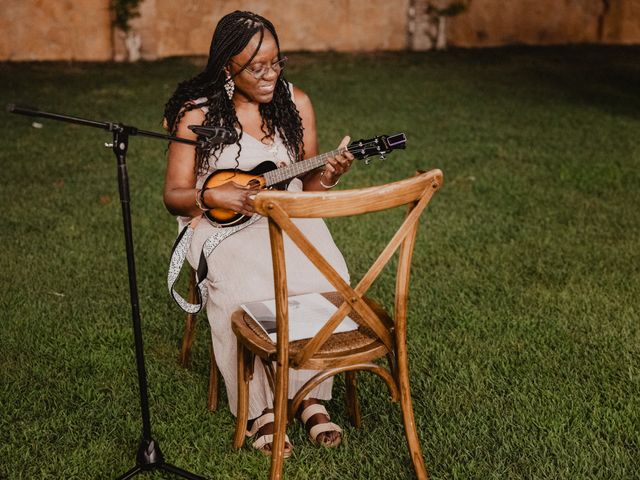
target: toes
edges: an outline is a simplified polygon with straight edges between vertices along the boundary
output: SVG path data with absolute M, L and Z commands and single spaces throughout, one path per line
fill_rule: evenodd
M 340 435 L 338 432 L 334 431 L 330 431 L 326 432 L 323 432 L 319 434 L 317 438 L 317 442 L 320 444 L 326 445 L 330 445 L 337 441 Z
M 338 432 L 334 431 L 330 432 L 326 432 L 325 443 L 332 443 L 337 440 L 339 436 Z

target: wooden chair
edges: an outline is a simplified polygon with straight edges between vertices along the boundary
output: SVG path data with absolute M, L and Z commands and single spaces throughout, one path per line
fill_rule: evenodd
M 238 410 L 233 446 L 237 450 L 243 445 L 248 417 L 249 384 L 256 354 L 262 361 L 274 394 L 274 433 L 270 474 L 271 479 L 281 479 L 286 425 L 291 420 L 305 396 L 323 380 L 340 373 L 346 372 L 347 406 L 354 426 L 360 426 L 359 408 L 356 393 L 356 371 L 363 370 L 377 374 L 387 383 L 393 401 L 400 402 L 408 447 L 417 478 L 426 479 L 427 474 L 415 425 L 409 383 L 406 342 L 407 303 L 410 267 L 419 217 L 444 180 L 441 171 L 433 170 L 427 173 L 421 172 L 412 178 L 384 185 L 356 190 L 296 193 L 273 191 L 260 192 L 255 199 L 256 212 L 268 218 L 273 264 L 276 307 L 277 338 L 275 344 L 241 308 L 232 315 L 232 327 L 238 342 Z M 293 223 L 291 218 L 334 217 L 357 215 L 405 206 L 409 208 L 403 223 L 355 288 L 348 285 Z M 283 239 L 284 232 L 332 284 L 336 291 L 324 294 L 339 308 L 313 338 L 288 343 L 288 298 Z M 364 295 L 399 247 L 395 289 L 395 303 L 393 316 L 389 315 L 376 303 Z M 290 367 L 296 369 L 321 370 L 301 388 L 288 407 L 288 371 Z M 346 314 L 360 325 L 357 331 L 334 334 L 333 330 L 341 323 Z M 387 356 L 388 368 L 372 362 Z
M 185 368 L 189 366 L 191 348 L 195 337 L 196 325 L 196 314 L 191 314 L 186 314 L 185 323 L 180 351 L 178 361 L 181 366 Z M 218 369 L 214 354 L 212 342 L 210 345 L 210 361 L 209 382 L 207 404 L 208 411 L 216 411 L 218 406 Z M 189 276 L 188 299 L 189 303 L 196 303 L 195 282 L 195 270 L 191 268 Z

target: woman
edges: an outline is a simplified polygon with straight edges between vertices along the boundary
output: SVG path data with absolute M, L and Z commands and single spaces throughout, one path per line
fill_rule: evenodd
M 222 17 L 213 35 L 207 66 L 201 74 L 180 84 L 165 107 L 165 122 L 173 134 L 186 138 L 197 139 L 187 125 L 210 125 L 236 129 L 239 139 L 232 145 L 217 145 L 202 149 L 179 143 L 170 143 L 163 199 L 168 210 L 185 222 L 200 217 L 203 211 L 217 206 L 250 216 L 254 213 L 253 200 L 256 190 L 230 182 L 214 188 L 202 190 L 203 180 L 216 169 L 236 168 L 247 171 L 266 160 L 271 160 L 278 165 L 286 165 L 318 154 L 314 111 L 310 99 L 303 91 L 287 82 L 282 73 L 286 59 L 281 56 L 277 34 L 271 22 L 254 13 L 237 11 Z M 267 221 L 263 218 L 223 240 L 207 258 L 209 268 L 207 314 L 210 323 L 216 360 L 225 380 L 231 411 L 236 414 L 236 341 L 230 325 L 231 314 L 243 303 L 273 298 L 273 282 Z M 250 396 L 248 432 L 257 436 L 253 446 L 269 455 L 273 431 L 272 396 L 262 365 L 256 361 L 254 377 L 250 385 Z M 314 426 L 312 441 L 329 446 L 339 445 L 341 438 L 341 429 L 332 423 L 320 401 L 331 399 L 332 380 L 328 380 L 312 391 L 298 413 L 310 435 Z M 333 290 L 332 286 L 289 241 L 285 247 L 287 258 L 287 275 L 290 295 Z M 331 189 L 350 167 L 353 157 L 349 152 L 328 159 L 326 166 L 289 183 L 289 191 Z M 346 266 L 323 221 L 318 218 L 295 221 L 348 282 Z M 205 240 L 217 230 L 206 220 L 197 222 L 188 257 L 192 265 L 196 264 Z M 289 399 L 316 372 L 290 370 Z M 287 438 L 284 455 L 291 455 L 292 446 Z M 340 146 L 346 146 L 350 138 L 345 137 Z

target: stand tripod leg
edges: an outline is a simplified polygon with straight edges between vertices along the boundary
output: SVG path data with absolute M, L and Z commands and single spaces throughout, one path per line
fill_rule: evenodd
M 139 465 L 134 467 L 124 474 L 116 478 L 116 480 L 128 480 L 132 478 L 139 473 L 145 470 L 160 469 L 186 479 L 191 480 L 206 480 L 204 477 L 193 474 L 187 471 L 173 465 L 171 464 L 164 463 L 155 465 L 150 469 L 145 469 Z
M 142 467 L 136 466 L 131 469 L 122 475 L 116 478 L 116 480 L 127 480 L 133 477 L 142 471 Z

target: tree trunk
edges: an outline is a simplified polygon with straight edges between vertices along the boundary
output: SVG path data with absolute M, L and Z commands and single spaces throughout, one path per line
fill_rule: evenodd
M 597 37 L 599 42 L 602 42 L 604 37 L 604 26 L 606 18 L 610 10 L 611 4 L 610 0 L 602 0 L 602 11 L 598 17 L 597 28 Z
M 125 41 L 125 45 L 127 50 L 127 58 L 130 63 L 136 62 L 140 59 L 141 55 L 140 51 L 141 47 L 141 35 L 132 30 L 129 30 L 126 35 Z
M 437 35 L 435 45 L 436 50 L 445 50 L 447 47 L 447 40 L 446 29 L 447 17 L 441 15 L 438 19 Z

